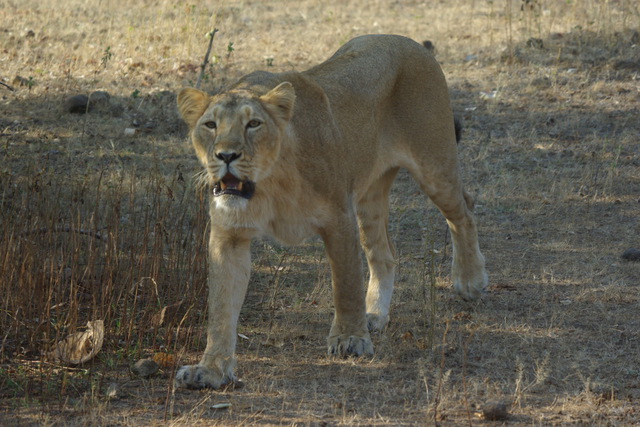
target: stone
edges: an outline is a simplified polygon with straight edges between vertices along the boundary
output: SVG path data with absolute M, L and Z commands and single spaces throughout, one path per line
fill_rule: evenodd
M 105 108 L 109 107 L 111 95 L 108 92 L 99 90 L 92 92 L 89 96 L 88 102 L 89 102 L 90 109 L 99 108 Z
M 622 258 L 628 261 L 640 261 L 640 249 L 634 248 L 630 248 L 626 250 L 622 253 Z
M 151 359 L 142 359 L 137 362 L 134 365 L 131 369 L 131 372 L 138 377 L 146 379 L 157 373 L 159 369 L 159 365 L 155 361 Z
M 536 38 L 531 38 L 527 40 L 526 45 L 528 47 L 536 49 L 544 49 L 544 44 L 542 39 Z
M 507 406 L 504 402 L 488 402 L 483 406 L 482 411 L 485 419 L 495 421 L 505 420 L 509 417 Z
M 120 389 L 117 383 L 110 383 L 105 393 L 105 396 L 110 399 L 116 399 L 120 397 Z
M 86 113 L 88 109 L 89 97 L 83 94 L 75 95 L 67 98 L 64 102 L 63 106 L 64 110 L 70 113 L 77 114 L 82 114 Z

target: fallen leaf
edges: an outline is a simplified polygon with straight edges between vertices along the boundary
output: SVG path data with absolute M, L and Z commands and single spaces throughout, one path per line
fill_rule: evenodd
M 464 312 L 457 312 L 453 317 L 454 320 L 470 320 L 472 319 L 472 315 L 468 313 Z
M 414 336 L 412 332 L 411 331 L 407 331 L 400 337 L 405 341 L 409 341 L 414 339 Z
M 79 364 L 84 363 L 92 359 L 102 348 L 104 337 L 104 324 L 103 320 L 87 321 L 87 330 L 69 335 L 64 339 L 56 343 L 54 349 L 47 354 L 48 358 L 61 362 L 71 364 Z
M 161 367 L 164 368 L 171 368 L 176 365 L 176 361 L 175 356 L 167 353 L 161 352 L 159 352 L 154 354 L 152 359 Z
M 417 348 L 421 350 L 425 350 L 429 349 L 429 345 L 426 339 L 418 339 L 415 344 Z

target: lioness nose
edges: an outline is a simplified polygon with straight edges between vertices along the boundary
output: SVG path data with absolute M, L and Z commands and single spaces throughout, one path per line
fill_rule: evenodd
M 228 165 L 229 164 L 240 157 L 242 155 L 234 152 L 229 153 L 225 152 L 220 152 L 215 154 L 215 156 L 219 159 L 223 161 Z

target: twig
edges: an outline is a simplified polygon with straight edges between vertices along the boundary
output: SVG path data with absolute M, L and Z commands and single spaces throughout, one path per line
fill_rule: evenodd
M 90 236 L 95 238 L 99 240 L 105 240 L 105 238 L 100 234 L 96 232 L 89 231 L 81 229 L 74 229 L 70 227 L 57 227 L 52 229 L 47 227 L 44 227 L 39 229 L 27 231 L 19 234 L 21 236 L 32 234 L 44 234 L 48 232 L 61 232 L 76 233 Z
M 467 377 L 468 347 L 468 343 L 475 332 L 472 331 L 468 339 L 469 340 L 463 340 L 463 357 L 462 376 L 463 394 L 466 412 L 467 412 L 467 418 L 469 426 L 473 425 L 472 424 L 471 414 L 468 397 L 468 391 L 466 377 Z
M 204 58 L 203 64 L 202 62 L 201 66 L 201 70 L 197 80 L 196 86 L 196 89 L 199 89 L 201 84 L 202 79 L 205 71 L 206 66 L 208 63 L 213 41 L 216 33 L 219 31 L 215 28 L 210 32 L 208 34 L 210 38 L 208 48 Z
M 15 91 L 15 89 L 9 85 L 5 83 L 1 82 L 0 81 L 0 85 L 1 85 L 7 88 L 12 91 Z
M 444 334 L 443 332 L 442 345 L 441 358 L 440 369 L 437 388 L 435 400 L 434 405 L 434 425 L 438 425 L 438 407 L 440 402 L 442 390 L 445 365 L 446 353 L 446 347 L 447 343 L 446 339 L 450 324 L 449 320 L 447 319 Z

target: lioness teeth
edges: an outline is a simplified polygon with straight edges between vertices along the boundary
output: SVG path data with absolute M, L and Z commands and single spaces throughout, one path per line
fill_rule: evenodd
M 237 190 L 240 191 L 244 190 L 243 189 L 243 183 L 244 182 L 240 181 L 237 186 Z

